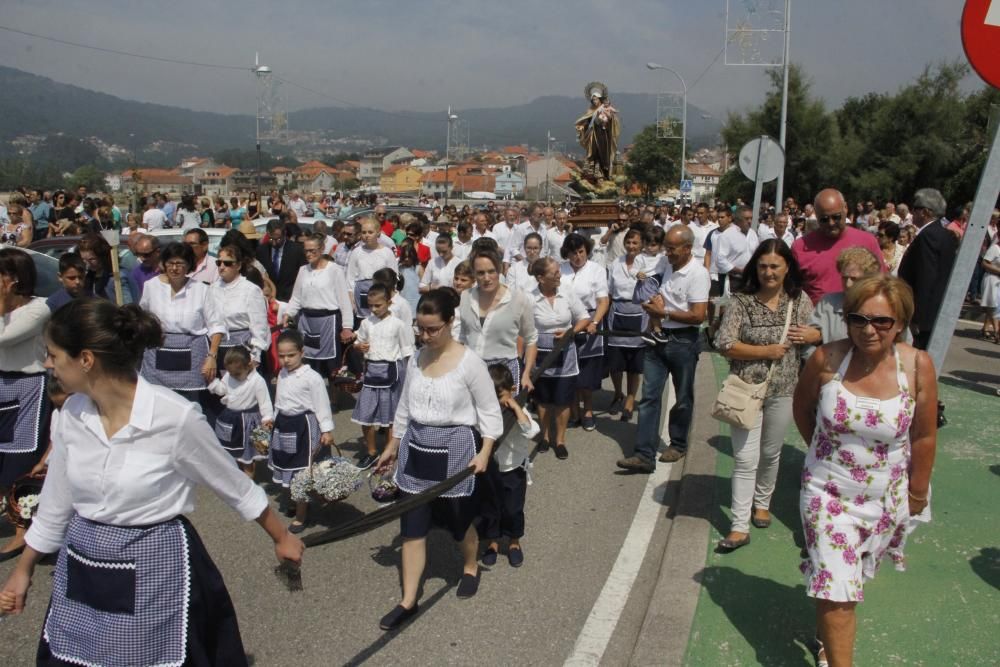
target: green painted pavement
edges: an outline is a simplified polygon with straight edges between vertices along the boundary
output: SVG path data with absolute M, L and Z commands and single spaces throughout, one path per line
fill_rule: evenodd
M 933 477 L 933 523 L 918 528 L 907 541 L 907 572 L 898 572 L 887 559 L 876 578 L 865 586 L 865 601 L 858 606 L 856 665 L 1000 665 L 1000 533 L 996 510 L 1000 503 L 1000 399 L 942 383 L 940 389 L 950 423 L 939 432 L 937 457 Z M 689 665 L 813 665 L 810 648 L 815 626 L 813 601 L 806 597 L 799 566 L 798 478 L 807 448 L 793 427 L 783 450 L 777 490 L 771 509 L 775 520 L 767 530 L 752 529 L 752 544 L 731 554 L 714 554 L 714 544 L 729 531 L 730 476 L 733 464 L 727 426 L 720 425 L 720 434 L 708 443 L 718 450 L 711 535 L 698 606 L 684 661 Z M 728 368 L 724 360 L 714 355 L 716 377 L 720 383 Z

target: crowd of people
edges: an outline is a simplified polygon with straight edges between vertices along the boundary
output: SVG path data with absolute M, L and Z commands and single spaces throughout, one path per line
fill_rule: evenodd
M 784 434 L 793 420 L 810 447 L 801 484 L 807 593 L 816 599 L 821 656 L 835 664 L 850 664 L 855 605 L 884 555 L 901 564 L 908 522 L 926 508 L 934 453 L 937 403 L 934 368 L 925 351 L 965 223 L 945 218 L 946 204 L 936 189 L 919 190 L 909 206 L 860 204 L 852 211 L 840 192 L 828 188 L 801 209 L 790 199 L 778 213 L 765 209 L 755 230 L 753 209 L 744 205 L 622 205 L 617 219 L 601 229 L 573 229 L 568 206 L 509 203 L 474 209 L 436 206 L 397 215 L 380 202 L 358 222 L 317 218 L 307 233 L 296 221 L 312 213 L 339 213 L 361 202 L 336 195 L 306 202 L 296 193 L 219 204 L 184 196 L 175 208 L 166 196 L 148 198 L 142 217 L 127 215 L 128 245 L 140 261 L 128 279 L 132 305 L 114 306 L 107 245 L 92 227 L 58 265 L 63 289 L 47 301 L 33 297 L 34 265 L 15 247 L 0 248 L 0 377 L 9 409 L 0 449 L 0 486 L 49 467 L 40 509 L 26 534 L 20 530 L 0 552 L 4 560 L 25 552 L 0 595 L 0 611 L 20 611 L 34 565 L 42 555 L 63 548 L 40 657 L 98 664 L 107 651 L 126 650 L 156 663 L 176 658 L 177 645 L 144 646 L 153 609 L 136 610 L 135 624 L 114 626 L 131 638 L 116 650 L 80 633 L 72 618 L 107 619 L 119 602 L 71 595 L 67 588 L 121 561 L 165 568 L 155 552 L 201 544 L 183 514 L 193 509 L 192 486 L 205 483 L 246 519 L 256 519 L 275 541 L 278 558 L 300 561 L 309 505 L 281 494 L 282 523 L 253 479 L 262 461 L 283 489 L 334 446 L 335 420 L 346 417 L 363 427 L 358 466 L 393 476 L 402 497 L 416 496 L 471 466 L 475 475 L 402 517 L 402 599 L 380 622 L 389 631 L 416 615 L 429 527 L 441 524 L 460 545 L 464 568 L 457 596 L 472 597 L 479 586 L 479 561 L 492 565 L 503 551 L 514 568 L 524 564 L 525 504 L 533 451 L 568 460 L 573 430 L 595 430 L 595 394 L 608 376 L 614 389 L 607 413 L 636 424 L 635 451 L 617 466 L 641 474 L 685 457 L 695 408 L 693 379 L 705 343 L 730 360 L 730 373 L 746 386 L 763 387 L 757 417 L 733 429 L 732 526 L 718 546 L 725 553 L 750 544 L 750 526 L 767 529 Z M 239 650 L 235 616 L 223 622 L 188 609 L 188 651 Z M 996 300 L 1000 252 L 994 215 L 984 259 L 983 304 Z M 186 554 L 222 608 L 232 609 L 210 558 Z M 11 198 L 3 227 L 26 225 L 37 236 L 37 217 Z M 669 378 L 676 399 L 667 416 L 669 442 L 659 447 L 663 389 Z M 170 224 L 184 229 L 183 241 L 163 245 L 146 231 Z M 336 394 L 349 384 L 359 387 L 350 415 L 336 411 Z M 213 259 L 203 227 L 228 228 Z M 262 454 L 252 439 L 262 428 L 270 432 L 270 451 Z M 504 435 L 502 410 L 511 410 L 517 427 Z M 121 568 L 121 585 L 138 586 L 130 566 Z M 263 237 L 244 221 L 268 217 Z M 10 246 L 20 246 L 24 230 L 10 229 Z M 156 525 L 147 545 L 134 531 Z M 71 207 L 78 193 L 56 198 L 63 209 Z

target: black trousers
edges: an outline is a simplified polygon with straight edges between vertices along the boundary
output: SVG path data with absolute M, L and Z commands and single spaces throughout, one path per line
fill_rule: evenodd
M 527 483 L 527 474 L 525 468 L 519 468 L 506 472 L 500 472 L 495 460 L 491 458 L 488 468 L 482 479 L 481 518 L 479 533 L 482 539 L 496 540 L 503 536 L 510 538 L 519 538 L 524 535 L 525 521 L 524 511 Z

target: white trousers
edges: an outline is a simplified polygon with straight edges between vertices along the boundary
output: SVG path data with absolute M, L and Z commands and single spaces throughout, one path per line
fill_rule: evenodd
M 732 476 L 732 512 L 733 516 L 731 528 L 733 532 L 748 533 L 752 506 L 767 510 L 776 485 L 781 450 L 784 443 L 784 437 L 792 419 L 792 397 L 772 397 L 764 400 L 762 412 L 753 430 L 731 427 L 731 438 L 735 464 Z

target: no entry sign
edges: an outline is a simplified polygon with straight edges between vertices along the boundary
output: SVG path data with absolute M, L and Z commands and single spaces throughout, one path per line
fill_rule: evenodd
M 962 39 L 965 52 L 972 66 L 982 79 L 996 88 L 1000 88 L 1000 0 L 967 0 L 962 14 Z

